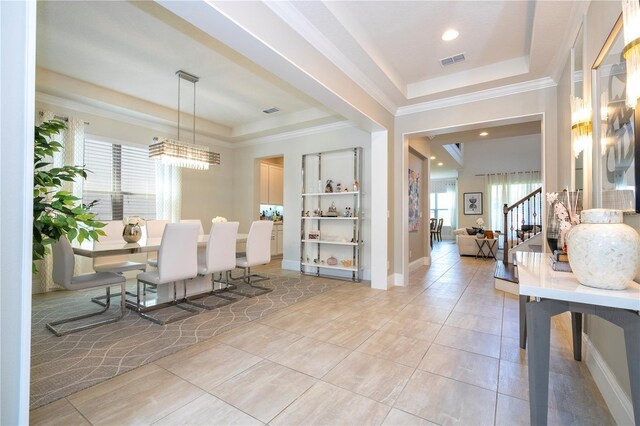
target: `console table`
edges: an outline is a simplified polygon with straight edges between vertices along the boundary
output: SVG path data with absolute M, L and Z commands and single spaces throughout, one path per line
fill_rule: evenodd
M 532 425 L 547 425 L 550 339 L 550 317 L 568 311 L 596 315 L 621 327 L 624 331 L 626 351 L 630 378 L 632 403 L 636 426 L 640 424 L 640 285 L 633 283 L 623 291 L 597 289 L 581 285 L 573 274 L 569 272 L 552 271 L 548 253 L 517 252 L 516 257 L 520 295 L 529 299 L 526 303 L 526 326 L 528 338 L 528 356 L 530 419 Z

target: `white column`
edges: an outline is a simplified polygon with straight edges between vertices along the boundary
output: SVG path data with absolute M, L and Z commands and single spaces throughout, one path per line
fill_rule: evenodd
M 371 133 L 371 228 L 371 287 L 378 289 L 387 289 L 387 272 L 388 250 L 387 242 L 388 220 L 388 131 L 376 131 Z
M 2 65 L 0 79 L 0 251 L 0 425 L 29 424 L 29 407 L 31 302 L 31 268 L 33 161 L 33 140 L 34 134 L 36 6 L 36 1 L 0 1 L 0 61 Z

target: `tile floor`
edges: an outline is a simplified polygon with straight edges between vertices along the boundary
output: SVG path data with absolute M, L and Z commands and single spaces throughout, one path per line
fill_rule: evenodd
M 139 368 L 32 411 L 31 424 L 94 425 L 157 424 L 270 424 L 421 425 L 444 424 L 475 425 L 528 425 L 528 384 L 525 352 L 519 349 L 517 335 L 518 309 L 517 298 L 493 289 L 493 261 L 459 257 L 453 243 L 445 241 L 435 244 L 432 265 L 412 272 L 408 286 L 384 291 L 373 290 L 362 284 L 346 284 Z M 572 360 L 569 317 L 564 316 L 553 319 L 549 424 L 615 424 L 585 365 Z

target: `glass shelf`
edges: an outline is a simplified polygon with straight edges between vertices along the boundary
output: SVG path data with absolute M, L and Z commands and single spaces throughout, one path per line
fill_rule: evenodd
M 342 191 L 344 192 L 339 192 L 319 193 L 303 193 L 302 196 L 331 196 L 350 195 L 357 195 L 361 193 L 358 191 Z
M 307 243 L 312 243 L 325 244 L 334 245 L 353 246 L 357 246 L 358 244 L 359 243 L 349 242 L 328 241 L 321 240 L 307 239 L 303 239 L 302 242 Z

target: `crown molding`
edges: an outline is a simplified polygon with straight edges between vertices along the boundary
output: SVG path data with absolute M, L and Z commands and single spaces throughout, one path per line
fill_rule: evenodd
M 319 126 L 318 126 L 272 135 L 262 137 L 236 143 L 231 146 L 235 149 L 287 140 L 300 137 L 348 128 L 356 127 L 356 125 L 348 120 L 338 122 Z
M 267 7 L 320 52 L 324 56 L 384 107 L 390 114 L 395 115 L 398 106 L 385 94 L 361 71 L 296 8 L 292 5 L 290 1 L 271 1 L 264 3 Z
M 557 83 L 549 77 L 508 85 L 451 97 L 426 102 L 418 104 L 399 107 L 396 114 L 396 117 L 443 108 L 471 103 L 479 101 L 502 97 L 525 92 L 534 91 L 557 86 Z
M 44 103 L 55 106 L 93 115 L 122 122 L 129 124 L 146 128 L 160 132 L 171 134 L 175 132 L 176 128 L 174 123 L 151 116 L 138 113 L 128 110 L 116 111 L 95 106 L 82 102 L 40 92 L 36 92 L 36 102 Z M 199 134 L 198 136 L 204 138 L 206 143 L 212 145 L 227 148 L 233 148 L 235 144 L 228 142 L 219 140 L 206 135 Z M 108 108 L 118 108 L 109 104 Z

